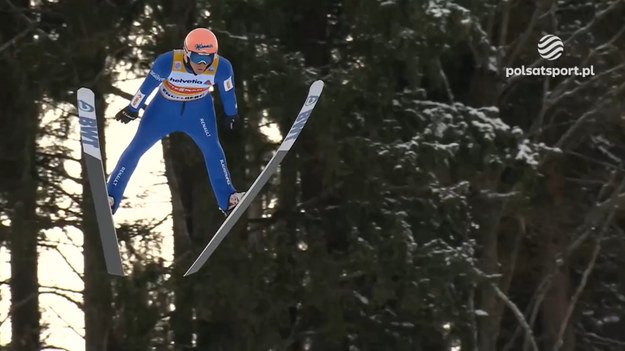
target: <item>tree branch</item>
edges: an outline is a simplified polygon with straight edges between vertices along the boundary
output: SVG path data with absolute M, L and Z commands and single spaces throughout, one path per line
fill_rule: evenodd
M 564 334 L 568 326 L 570 318 L 577 302 L 580 296 L 586 285 L 590 273 L 594 267 L 601 246 L 600 239 L 597 239 L 595 245 L 592 255 L 587 267 L 584 272 L 580 283 L 571 299 L 565 317 L 562 322 L 558 333 L 557 340 L 553 348 L 553 351 L 559 351 L 563 345 L 563 340 Z
M 521 51 L 525 46 L 530 35 L 533 31 L 537 21 L 541 12 L 540 8 L 536 7 L 525 30 L 521 35 L 517 44 L 514 48 L 507 61 L 506 66 L 511 66 Z
M 30 24 L 25 30 L 16 35 L 11 39 L 5 43 L 1 46 L 0 47 L 0 52 L 4 51 L 6 49 L 10 46 L 15 44 L 23 37 L 31 31 L 34 27 Z
M 597 113 L 611 100 L 618 96 L 625 88 L 625 83 L 622 83 L 617 89 L 613 89 L 610 93 L 605 96 L 599 101 L 597 102 L 593 108 L 587 111 L 579 118 L 575 121 L 574 125 L 569 128 L 564 134 L 556 143 L 554 147 L 558 148 L 562 148 L 564 144 L 573 134 L 576 130 L 580 128 L 585 121 L 590 117 Z M 541 166 L 549 157 L 547 156 L 541 162 Z
M 555 263 L 552 269 L 540 284 L 537 290 L 537 296 L 531 318 L 532 324 L 538 313 L 538 309 L 541 304 L 543 299 L 551 285 L 552 278 L 556 270 L 560 268 L 572 254 L 583 242 L 587 240 L 594 231 L 594 227 L 591 223 L 595 221 L 590 219 L 590 223 L 582 235 L 578 236 L 576 240 L 570 245 L 566 249 L 562 254 L 555 258 Z M 602 225 L 602 231 L 604 231 L 611 222 L 617 209 L 613 207 Z M 618 194 L 625 186 L 625 180 L 623 180 L 613 194 Z M 591 211 L 588 216 L 598 216 L 597 211 Z M 539 294 L 538 291 L 542 291 Z
M 38 33 L 42 35 L 48 39 L 52 42 L 56 42 L 52 37 L 51 39 L 50 35 L 38 27 L 38 23 L 32 20 L 27 16 L 21 12 L 19 8 L 14 5 L 12 1 L 8 0 L 4 0 L 14 12 L 18 14 L 18 18 L 19 17 L 25 21 L 28 25 L 30 29 L 34 29 Z
M 128 100 L 132 100 L 133 94 L 125 92 L 125 91 L 112 85 L 108 85 L 103 89 L 102 93 L 105 94 L 113 94 L 119 96 Z
M 52 345 L 43 345 L 43 348 L 41 349 L 48 350 L 59 350 L 70 351 L 72 350 L 63 347 Z
M 8 312 L 6 317 L 0 322 L 0 327 L 9 319 L 15 310 L 16 309 L 27 303 L 34 298 L 37 297 L 37 293 L 33 293 L 20 300 L 11 302 L 11 306 Z
M 73 202 L 78 205 L 81 203 L 81 199 L 79 195 L 72 193 L 70 193 L 65 189 L 58 183 L 48 181 L 44 179 L 41 179 L 42 186 L 43 185 L 47 186 L 55 190 L 60 194 L 67 196 Z
M 58 313 L 56 311 L 54 308 L 50 307 L 51 310 L 56 314 L 58 318 L 66 324 L 66 326 L 70 328 L 75 334 L 84 339 L 86 337 L 83 335 L 78 331 L 69 323 Z
M 596 207 L 587 214 L 585 222 L 586 223 L 580 231 L 584 231 L 579 235 L 573 235 L 577 238 L 561 254 L 554 258 L 554 264 L 550 271 L 543 277 L 529 303 L 525 315 L 529 314 L 529 325 L 533 326 L 537 317 L 540 306 L 551 285 L 553 276 L 558 269 L 563 266 L 573 252 L 585 241 L 591 236 L 594 231 L 594 223 L 598 221 L 597 217 L 602 213 L 605 212 L 605 208 L 600 208 Z M 520 327 L 517 327 L 510 338 L 507 344 L 503 347 L 502 351 L 506 351 L 515 345 L 515 340 L 520 332 Z M 602 228 L 606 228 L 611 222 L 616 211 L 617 207 L 612 207 L 608 216 L 602 223 Z M 612 197 L 617 196 L 614 194 L 620 194 L 625 186 L 625 179 L 619 185 L 612 193 Z
M 594 333 L 590 332 L 589 333 L 585 333 L 586 336 L 590 337 L 605 343 L 610 344 L 617 346 L 625 346 L 625 341 L 621 341 L 608 338 L 604 337 L 602 337 Z
M 44 291 L 39 293 L 41 294 L 39 295 L 47 295 L 47 294 L 51 295 L 55 295 L 63 298 L 68 301 L 72 303 L 82 310 L 84 310 L 84 306 L 82 302 L 78 301 L 67 295 L 57 291 Z
M 532 331 L 523 314 L 517 307 L 497 286 L 497 285 L 491 282 L 490 285 L 495 291 L 497 295 L 506 305 L 512 311 L 516 318 L 519 323 L 525 331 L 527 338 L 534 351 L 539 351 L 539 350 L 534 337 Z
M 54 249 L 58 252 L 61 257 L 75 274 L 82 280 L 84 281 L 83 277 L 78 271 L 69 261 L 61 251 L 58 247 L 55 246 Z
M 65 288 L 60 287 L 56 286 L 48 286 L 40 285 L 40 288 L 55 290 L 57 290 L 70 293 L 81 294 L 81 295 L 85 292 L 82 290 L 76 290 Z

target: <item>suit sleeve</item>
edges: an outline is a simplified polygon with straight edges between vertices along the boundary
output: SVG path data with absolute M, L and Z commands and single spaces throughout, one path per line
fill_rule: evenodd
M 136 93 L 131 100 L 129 104 L 130 109 L 137 112 L 143 105 L 145 101 L 155 88 L 159 86 L 162 81 L 170 75 L 173 61 L 173 51 L 171 51 L 161 55 L 155 60 L 149 73 L 144 80 L 138 91 Z
M 238 115 L 236 98 L 234 86 L 234 77 L 232 67 L 229 61 L 220 56 L 220 60 L 216 74 L 216 80 L 224 110 L 225 116 L 233 116 Z

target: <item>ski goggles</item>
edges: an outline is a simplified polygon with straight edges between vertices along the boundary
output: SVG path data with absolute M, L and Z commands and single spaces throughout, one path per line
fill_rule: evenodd
M 213 62 L 215 55 L 216 54 L 202 54 L 194 52 L 188 52 L 187 56 L 190 62 L 197 64 L 206 63 L 204 64 L 209 65 Z

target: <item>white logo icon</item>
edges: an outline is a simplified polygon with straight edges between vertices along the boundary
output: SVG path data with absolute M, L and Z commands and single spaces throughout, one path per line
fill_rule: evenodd
M 538 45 L 538 52 L 543 59 L 550 60 L 554 60 L 560 57 L 564 50 L 564 45 L 561 39 L 557 36 L 549 34 L 544 36 L 539 40 Z

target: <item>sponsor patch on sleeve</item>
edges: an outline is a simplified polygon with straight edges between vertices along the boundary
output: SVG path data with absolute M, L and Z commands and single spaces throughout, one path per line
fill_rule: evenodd
M 131 102 L 131 106 L 136 109 L 138 109 L 145 96 L 145 94 L 141 93 L 140 89 L 135 95 L 132 100 Z
M 225 80 L 223 84 L 224 84 L 224 91 L 228 91 L 232 89 L 233 88 L 232 77 L 229 77 L 229 78 Z
M 162 77 L 152 70 L 149 71 L 151 72 L 149 72 L 152 77 L 161 82 L 164 80 Z

